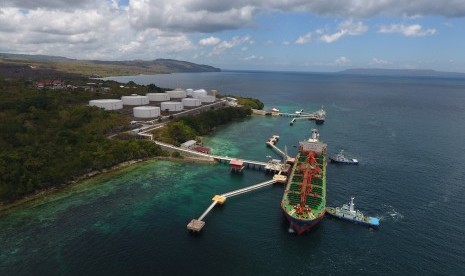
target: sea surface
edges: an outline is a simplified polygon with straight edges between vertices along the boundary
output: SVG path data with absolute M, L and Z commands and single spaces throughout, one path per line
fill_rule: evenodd
M 218 154 L 258 160 L 279 157 L 265 146 L 265 139 L 274 134 L 282 136 L 277 145 L 295 155 L 297 142 L 308 137 L 312 128 L 317 128 L 323 141 L 327 143 L 329 154 L 335 154 L 341 149 L 361 162 L 359 166 L 327 165 L 327 205 L 340 206 L 355 195 L 356 208 L 381 218 L 381 228 L 376 231 L 334 219 L 325 219 L 309 233 L 299 236 L 290 232 L 279 206 L 284 186 L 276 185 L 228 199 L 224 206 L 215 209 L 205 218 L 206 226 L 200 235 L 190 235 L 185 227 L 191 219 L 199 216 L 210 204 L 212 196 L 269 179 L 262 171 L 247 170 L 241 175 L 232 175 L 225 164 L 210 165 L 161 161 L 150 161 L 100 176 L 0 214 L 0 275 L 356 275 L 465 275 L 465 79 L 409 77 L 355 76 L 332 74 L 264 72 L 222 72 L 210 73 L 120 77 L 113 79 L 169 87 L 217 89 L 222 93 L 260 98 L 268 108 L 275 107 L 288 112 L 317 110 L 323 105 L 328 114 L 325 124 L 317 127 L 312 121 L 299 121 L 293 126 L 289 125 L 290 118 L 256 116 L 221 127 L 203 142 Z

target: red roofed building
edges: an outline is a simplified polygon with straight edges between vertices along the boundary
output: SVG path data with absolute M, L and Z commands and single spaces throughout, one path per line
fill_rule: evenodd
M 243 161 L 239 159 L 232 159 L 230 162 L 230 168 L 232 172 L 236 172 L 238 173 L 242 172 L 244 168 L 243 163 Z
M 192 150 L 196 150 L 195 151 L 207 154 L 210 154 L 211 153 L 211 149 L 206 147 L 202 147 L 198 146 L 200 147 L 196 147 Z
M 46 88 L 57 89 L 64 88 L 65 86 L 65 82 L 58 79 L 55 80 L 42 80 L 36 83 L 36 87 L 39 88 Z

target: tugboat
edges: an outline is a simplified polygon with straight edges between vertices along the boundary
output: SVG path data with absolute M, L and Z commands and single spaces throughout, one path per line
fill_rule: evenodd
M 342 150 L 335 156 L 331 156 L 330 159 L 331 163 L 348 164 L 358 165 L 359 161 L 357 159 L 349 158 L 346 157 L 343 150 Z
M 326 213 L 331 216 L 352 222 L 356 224 L 359 224 L 375 228 L 379 228 L 379 218 L 366 216 L 360 211 L 354 209 L 354 197 L 351 197 L 351 201 L 347 204 L 343 204 L 343 206 L 334 208 L 332 207 L 326 207 Z

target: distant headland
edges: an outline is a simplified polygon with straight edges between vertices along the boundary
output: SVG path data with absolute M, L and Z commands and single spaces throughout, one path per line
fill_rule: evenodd
M 84 60 L 71 59 L 65 57 L 42 55 L 34 55 L 16 54 L 0 53 L 0 70 L 5 67 L 24 67 L 46 69 L 67 73 L 84 75 L 92 77 L 101 77 L 144 74 L 159 74 L 193 72 L 220 72 L 222 69 L 211 66 L 171 59 L 157 59 L 148 61 L 142 60 L 116 61 Z

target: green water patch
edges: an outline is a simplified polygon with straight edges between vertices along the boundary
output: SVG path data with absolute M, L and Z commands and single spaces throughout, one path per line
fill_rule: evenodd
M 197 191 L 191 187 L 195 182 L 190 179 L 201 179 L 205 177 L 203 169 L 211 170 L 213 166 L 193 164 L 176 163 L 161 161 L 151 161 L 94 178 L 36 200 L 32 201 L 3 213 L 0 222 L 0 264 L 15 264 L 39 254 L 49 255 L 62 245 L 80 236 L 91 233 L 110 234 L 129 228 L 138 229 L 145 227 L 144 217 L 155 209 L 169 209 L 186 199 L 191 200 L 194 193 L 202 193 L 202 185 Z M 181 207 L 177 212 L 185 212 Z
M 94 241 L 97 245 L 107 239 L 124 239 L 124 233 L 137 233 L 147 231 L 167 235 L 173 227 L 180 230 L 185 229 L 185 225 L 191 218 L 199 216 L 211 202 L 211 198 L 216 194 L 220 194 L 262 181 L 264 177 L 262 173 L 250 171 L 242 175 L 230 174 L 228 165 L 222 164 L 212 165 L 162 161 L 150 161 L 121 170 L 96 177 L 42 198 L 25 204 L 2 214 L 0 222 L 0 261 L 5 267 L 14 268 L 26 262 L 30 267 L 34 267 L 34 260 L 44 258 L 50 261 L 52 266 L 61 265 L 62 253 L 67 251 L 71 245 L 90 238 L 99 239 Z

